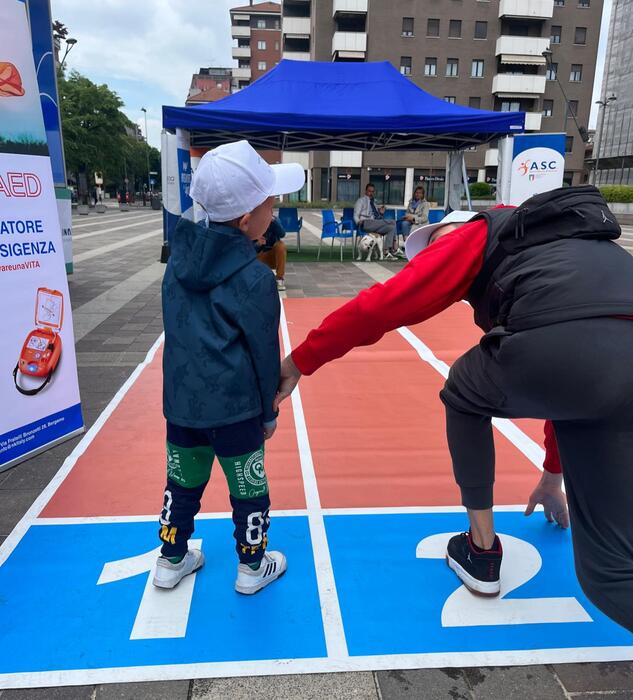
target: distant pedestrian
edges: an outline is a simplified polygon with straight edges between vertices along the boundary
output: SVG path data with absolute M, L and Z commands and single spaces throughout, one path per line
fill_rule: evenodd
M 256 242 L 256 249 L 258 259 L 275 271 L 278 291 L 285 291 L 285 271 L 287 255 L 287 248 L 285 244 L 281 239 L 285 237 L 286 233 L 277 217 L 273 217 L 271 223 L 262 240 Z

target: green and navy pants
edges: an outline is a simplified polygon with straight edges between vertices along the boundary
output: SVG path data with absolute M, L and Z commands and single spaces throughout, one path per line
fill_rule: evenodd
M 236 547 L 240 563 L 255 564 L 260 561 L 266 548 L 270 503 L 267 479 L 264 467 L 264 436 L 261 416 L 218 428 L 197 429 L 178 426 L 167 421 L 167 484 L 165 490 L 163 507 L 159 521 L 159 537 L 162 542 L 161 554 L 169 559 L 186 555 L 189 540 L 194 530 L 194 518 L 200 510 L 201 499 L 211 474 L 211 469 L 216 455 L 228 482 L 232 509 Z

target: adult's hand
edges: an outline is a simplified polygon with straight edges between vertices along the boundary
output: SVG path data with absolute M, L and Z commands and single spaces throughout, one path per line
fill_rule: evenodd
M 276 430 L 277 426 L 277 419 L 263 424 L 264 432 L 264 439 L 269 440 L 274 434 Z
M 550 522 L 556 522 L 561 528 L 569 528 L 569 515 L 567 505 L 566 497 L 562 489 L 562 474 L 557 474 L 544 471 L 540 481 L 530 496 L 527 507 L 524 514 L 528 516 L 533 513 L 536 505 L 541 504 L 543 505 L 545 517 Z
M 283 361 L 281 365 L 280 381 L 276 397 L 275 396 L 273 407 L 275 411 L 279 410 L 279 406 L 293 391 L 302 375 L 292 359 L 291 355 L 288 355 Z

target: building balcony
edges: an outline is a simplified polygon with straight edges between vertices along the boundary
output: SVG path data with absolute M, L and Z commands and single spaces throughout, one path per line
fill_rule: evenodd
M 367 46 L 367 34 L 364 32 L 334 32 L 332 42 L 332 53 L 334 57 L 357 59 L 361 60 L 365 57 Z
M 519 75 L 506 73 L 494 75 L 492 86 L 492 93 L 501 97 L 519 97 L 523 96 L 534 97 L 542 95 L 545 90 L 546 80 L 545 76 L 535 75 Z
M 282 26 L 282 31 L 284 35 L 288 35 L 296 37 L 306 37 L 310 36 L 311 30 L 311 21 L 309 17 L 283 17 Z
M 485 167 L 498 167 L 498 148 L 489 148 L 485 153 Z
M 368 0 L 334 0 L 333 5 L 333 16 L 342 15 L 368 13 Z
M 233 59 L 247 58 L 251 58 L 251 47 L 232 47 L 232 55 Z
M 506 64 L 539 65 L 545 65 L 546 61 L 542 54 L 549 46 L 550 39 L 541 37 L 531 37 L 502 35 L 497 39 L 496 46 L 496 55 L 500 57 L 501 63 Z
M 231 25 L 231 34 L 232 38 L 241 38 L 250 37 L 251 33 L 251 26 L 243 26 Z
M 239 80 L 251 80 L 251 67 L 236 67 L 232 69 L 233 78 Z
M 525 127 L 526 131 L 540 131 L 541 127 L 542 113 L 538 112 L 529 112 L 525 114 Z
M 499 17 L 521 18 L 536 19 L 540 20 L 551 19 L 553 15 L 554 0 L 500 0 L 499 7 Z
M 283 58 L 285 59 L 305 61 L 310 61 L 311 57 L 309 52 L 289 51 L 285 50 L 283 53 Z

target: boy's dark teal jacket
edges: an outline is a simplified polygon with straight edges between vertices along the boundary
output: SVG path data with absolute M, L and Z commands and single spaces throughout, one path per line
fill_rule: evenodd
M 195 428 L 218 427 L 261 415 L 264 422 L 274 421 L 276 415 L 272 405 L 278 387 L 280 368 L 280 354 L 278 334 L 280 303 L 273 272 L 256 258 L 253 243 L 239 230 L 229 226 L 211 223 L 208 228 L 181 218 L 174 231 L 171 244 L 171 253 L 162 285 L 162 295 L 165 342 L 163 361 L 163 407 L 166 420 L 178 425 Z

